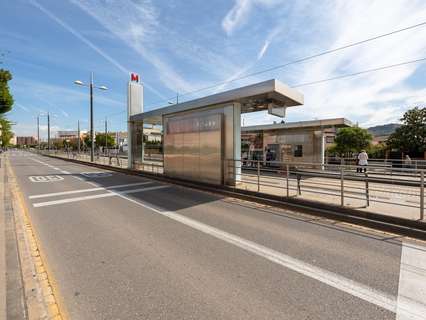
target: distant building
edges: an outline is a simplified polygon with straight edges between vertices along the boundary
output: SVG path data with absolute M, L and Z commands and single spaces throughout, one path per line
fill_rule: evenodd
M 242 159 L 253 160 L 285 162 L 323 162 L 325 157 L 325 151 L 327 147 L 333 144 L 336 134 L 338 128 L 353 126 L 352 122 L 344 118 L 293 122 L 251 126 L 241 128 L 242 155 Z
M 16 145 L 19 146 L 28 146 L 37 144 L 37 140 L 35 137 L 31 136 L 19 136 L 17 137 L 16 138 Z
M 67 140 L 68 139 L 77 139 L 78 137 L 78 131 L 66 130 L 68 131 L 57 131 L 56 135 L 57 139 Z M 86 133 L 86 131 L 80 131 L 80 138 L 84 138 L 83 137 Z

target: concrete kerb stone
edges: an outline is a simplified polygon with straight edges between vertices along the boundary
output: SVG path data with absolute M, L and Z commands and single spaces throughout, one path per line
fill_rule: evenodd
M 21 272 L 24 285 L 24 291 L 27 308 L 28 320 L 39 320 L 65 319 L 63 313 L 59 307 L 47 272 L 45 266 L 37 239 L 32 227 L 29 216 L 23 201 L 22 195 L 16 182 L 16 178 L 12 170 L 10 165 L 8 166 L 9 172 L 11 189 L 12 195 L 13 213 L 15 218 L 18 247 L 21 266 Z

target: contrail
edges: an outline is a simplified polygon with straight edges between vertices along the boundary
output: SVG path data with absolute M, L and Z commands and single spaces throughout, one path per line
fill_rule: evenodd
M 109 62 L 119 69 L 127 75 L 132 71 L 129 70 L 97 46 L 73 28 L 67 24 L 35 0 L 30 0 L 30 3 L 33 5 L 62 27 L 88 46 L 99 54 Z M 148 84 L 144 83 L 144 86 L 158 96 L 162 98 L 166 98 L 162 94 Z

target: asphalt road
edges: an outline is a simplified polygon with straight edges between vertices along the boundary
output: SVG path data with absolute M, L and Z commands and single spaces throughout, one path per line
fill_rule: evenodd
M 362 319 L 425 319 L 420 315 L 409 318 L 395 314 L 426 310 L 418 283 L 426 279 L 426 250 L 422 245 L 406 242 L 392 236 L 279 209 L 273 209 L 135 176 L 131 176 L 26 153 L 10 153 L 9 158 L 26 202 L 32 221 L 67 313 L 71 319 Z M 414 282 L 411 274 L 406 276 L 401 267 L 408 261 L 424 272 Z M 415 303 L 410 305 L 413 292 Z M 420 258 L 412 259 L 413 254 Z

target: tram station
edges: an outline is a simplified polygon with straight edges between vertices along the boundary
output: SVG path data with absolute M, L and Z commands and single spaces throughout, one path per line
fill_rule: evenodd
M 241 167 L 238 163 L 241 159 L 241 114 L 266 110 L 271 114 L 284 118 L 288 108 L 304 105 L 304 95 L 274 79 L 207 96 L 201 98 L 172 105 L 146 112 L 137 112 L 142 110 L 143 93 L 138 88 L 139 84 L 129 83 L 128 113 L 129 147 L 129 167 L 136 169 L 144 163 L 144 143 L 143 139 L 144 127 L 151 126 L 161 126 L 163 130 L 163 159 L 164 175 L 171 177 L 219 185 L 235 185 L 241 173 Z

